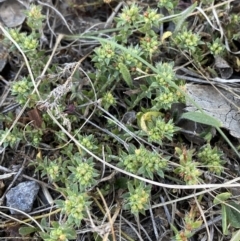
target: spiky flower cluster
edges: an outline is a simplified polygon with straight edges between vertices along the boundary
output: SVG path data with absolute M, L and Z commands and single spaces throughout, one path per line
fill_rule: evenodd
M 141 148 L 135 150 L 133 154 L 123 154 L 121 159 L 122 163 L 122 164 L 127 171 L 137 174 L 141 174 L 149 178 L 153 179 L 153 174 L 156 173 L 160 176 L 163 177 L 164 173 L 162 172 L 166 169 L 167 165 L 167 160 L 162 157 L 157 153 L 150 151 L 143 147 L 139 147 Z
M 235 24 L 239 24 L 240 22 L 240 18 L 239 14 L 232 14 L 230 15 L 231 23 Z
M 143 14 L 145 24 L 151 27 L 154 26 L 156 26 L 159 22 L 161 16 L 159 16 L 161 15 L 156 12 L 159 10 L 155 9 L 148 8 Z
M 32 89 L 33 91 L 33 86 L 32 82 L 28 79 L 24 77 L 22 80 L 18 81 L 13 83 L 11 87 L 12 95 L 14 95 L 16 96 L 16 100 L 19 104 L 23 105 L 29 97 L 29 94 L 30 96 Z
M 41 14 L 41 9 L 42 11 L 41 5 L 30 5 L 30 6 L 27 12 L 26 10 L 27 21 L 27 25 L 32 29 L 42 29 L 43 21 L 45 18 L 45 16 Z
M 68 168 L 71 172 L 71 173 L 68 179 L 70 183 L 78 183 L 80 188 L 80 190 L 84 190 L 88 187 L 93 185 L 95 183 L 95 179 L 98 175 L 96 170 L 94 168 L 94 164 L 92 158 L 89 159 L 85 161 L 78 155 L 75 155 L 71 158 L 73 158 L 72 163 L 76 164 L 68 167 Z
M 158 41 L 158 36 L 155 34 L 151 34 L 154 36 L 147 35 L 141 39 L 140 44 L 141 48 L 149 55 L 146 56 L 151 58 L 150 59 L 152 58 L 153 54 L 155 54 L 159 52 L 158 48 L 160 44 L 159 39 Z
M 24 78 L 20 81 L 14 82 L 12 86 L 12 94 L 14 95 L 19 94 L 23 95 L 27 93 L 28 93 L 31 88 L 32 84 L 31 83 L 27 78 Z M 26 99 L 25 100 L 26 102 Z
M 174 240 L 179 241 L 186 241 L 193 236 L 193 230 L 197 229 L 198 228 L 202 225 L 202 220 L 197 220 L 196 216 L 195 218 L 197 211 L 192 208 L 190 212 L 186 214 L 184 219 L 185 223 L 185 228 L 179 232 L 177 232 L 175 237 Z
M 160 62 L 156 64 L 156 68 L 158 72 L 157 76 L 156 74 L 155 77 L 156 81 L 159 85 L 161 88 L 161 86 L 165 86 L 175 79 L 175 74 L 173 70 L 173 67 L 174 63 L 164 63 Z
M 94 51 L 96 54 L 92 60 L 96 62 L 103 63 L 105 63 L 107 65 L 109 64 L 111 59 L 115 56 L 115 49 L 113 45 L 106 43 L 102 43 L 102 45 L 94 50 Z
M 29 35 L 26 34 L 28 33 L 22 32 L 21 33 L 19 29 L 11 29 L 10 28 L 9 33 L 14 40 L 16 41 L 24 52 L 35 51 L 38 46 L 38 42 L 37 37 L 35 33 L 33 33 Z
M 179 128 L 175 127 L 172 120 L 169 120 L 166 124 L 165 120 L 159 117 L 155 122 L 155 125 L 153 122 L 149 129 L 148 134 L 149 141 L 155 142 L 161 144 L 163 139 L 166 138 L 171 141 L 174 134 Z
M 82 219 L 84 218 L 87 206 L 91 203 L 88 202 L 89 196 L 85 193 L 77 193 L 70 191 L 68 191 L 67 197 L 65 201 L 61 200 L 56 201 L 57 205 L 61 208 L 63 213 L 65 213 L 68 217 L 67 223 L 72 224 L 80 225 Z
M 191 185 L 199 183 L 199 177 L 200 177 L 202 173 L 199 169 L 198 167 L 199 163 L 195 162 L 192 157 L 193 155 L 194 150 L 186 150 L 186 148 L 180 148 L 176 147 L 175 149 L 176 153 L 179 157 L 180 162 L 180 166 L 176 168 L 174 172 L 178 174 L 182 180 L 184 180 L 186 183 L 187 184 Z
M 126 27 L 126 24 L 128 28 L 128 26 L 136 24 L 140 17 L 140 11 L 141 9 L 135 4 L 133 4 L 129 6 L 126 5 L 123 9 L 121 13 L 119 15 L 119 20 L 117 26 L 118 27 L 122 26 Z
M 223 166 L 224 162 L 221 158 L 223 154 L 222 152 L 218 150 L 216 146 L 213 149 L 210 145 L 210 144 L 205 145 L 198 154 L 198 157 L 201 162 L 206 165 L 209 171 L 220 175 L 224 168 Z
M 184 30 L 186 31 L 180 32 L 178 33 L 174 39 L 176 45 L 184 50 L 190 51 L 190 53 L 194 53 L 196 50 L 197 46 L 201 43 L 199 35 L 195 34 L 191 31 L 190 31 Z
M 46 228 L 48 231 L 48 233 L 42 232 L 40 234 L 44 241 L 66 241 L 76 239 L 76 231 L 67 224 L 61 223 L 59 223 L 55 221 L 51 222 L 52 227 L 51 228 L 47 227 Z
M 138 215 L 139 212 L 143 214 L 144 214 L 145 210 L 148 206 L 150 195 L 150 186 L 145 186 L 142 182 L 141 184 L 134 187 L 130 182 L 128 185 L 129 193 L 128 193 L 124 195 L 125 197 L 126 202 L 125 205 L 125 209 L 130 209 L 131 211 L 134 215 Z
M 123 63 L 124 64 L 128 67 L 131 72 L 134 72 L 136 69 L 137 68 L 141 69 L 142 67 L 142 62 L 141 62 L 133 56 L 137 56 L 141 57 L 143 54 L 143 50 L 138 45 L 134 46 L 129 46 L 127 47 L 128 51 L 124 52 L 123 51 L 119 57 L 119 63 Z
M 13 128 L 13 130 L 12 131 L 8 133 L 8 129 L 7 128 L 4 130 L 0 130 L 0 139 L 1 141 L 4 140 L 3 144 L 5 148 L 6 147 L 9 146 L 13 148 L 14 148 L 15 145 L 20 142 L 20 141 L 22 137 L 22 136 L 19 132 L 17 128 Z
M 98 148 L 96 144 L 97 144 L 97 141 L 93 134 L 85 136 L 78 134 L 77 133 L 76 138 L 81 144 L 83 146 L 88 150 L 91 151 L 96 150 Z M 85 153 L 85 152 L 82 148 L 81 153 L 83 157 Z M 77 158 L 78 160 L 78 157 Z
M 159 94 L 159 96 L 154 99 L 153 103 L 154 107 L 153 108 L 154 110 L 159 109 L 170 109 L 171 105 L 175 102 L 177 102 L 177 95 L 174 94 L 172 90 L 171 92 L 170 89 L 164 88 L 167 89 L 163 92 Z
M 209 46 L 210 51 L 214 56 L 221 55 L 225 49 L 225 46 L 224 46 L 219 38 L 216 38 L 212 44 L 208 44 L 208 48 Z
M 57 163 L 54 161 L 50 162 L 49 162 L 47 167 L 46 168 L 46 172 L 48 175 L 50 179 L 50 180 L 55 181 L 56 181 L 60 174 L 60 167 L 59 163 Z
M 107 110 L 110 106 L 114 106 L 116 104 L 116 100 L 111 92 L 106 92 L 108 93 L 105 93 L 102 99 L 102 104 L 104 108 L 105 109 Z

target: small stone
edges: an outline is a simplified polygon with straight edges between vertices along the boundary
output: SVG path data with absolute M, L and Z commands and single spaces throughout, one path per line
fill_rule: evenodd
M 26 181 L 28 182 L 23 182 L 19 184 L 15 187 L 10 189 L 6 196 L 7 201 L 6 205 L 9 207 L 15 208 L 27 213 L 31 211 L 32 209 L 33 203 L 35 200 L 38 193 L 39 189 L 40 188 L 38 183 L 33 181 Z M 18 212 L 14 210 L 10 209 L 11 214 L 18 214 Z

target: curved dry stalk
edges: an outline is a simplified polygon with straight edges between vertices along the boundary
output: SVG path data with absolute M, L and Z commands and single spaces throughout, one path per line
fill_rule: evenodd
M 33 217 L 26 213 L 22 211 L 11 207 L 1 206 L 0 207 L 0 208 L 9 210 L 10 209 L 20 213 L 25 216 L 26 216 L 39 227 L 42 232 L 44 232 L 43 228 L 41 226 Z M 27 222 L 24 221 L 26 220 L 21 220 L 6 214 L 0 211 L 0 214 L 19 223 L 21 223 L 27 225 L 31 227 L 33 227 L 32 225 L 27 223 Z

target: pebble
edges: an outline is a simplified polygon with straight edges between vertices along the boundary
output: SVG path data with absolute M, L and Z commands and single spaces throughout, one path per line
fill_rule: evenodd
M 9 207 L 15 208 L 27 213 L 31 212 L 33 204 L 35 200 L 38 193 L 39 189 L 40 188 L 38 183 L 34 181 L 27 181 L 21 183 L 14 187 L 10 189 L 6 195 L 6 199 L 7 199 L 6 205 Z M 11 214 L 18 214 L 18 212 L 14 210 L 10 209 Z

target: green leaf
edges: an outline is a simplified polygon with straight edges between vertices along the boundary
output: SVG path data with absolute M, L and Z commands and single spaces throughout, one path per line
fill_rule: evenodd
M 217 128 L 222 126 L 222 123 L 213 117 L 210 116 L 204 113 L 200 112 L 188 112 L 183 114 L 182 114 L 181 118 L 183 119 L 187 119 L 196 122 L 208 125 L 210 125 Z
M 198 220 L 200 221 L 196 221 L 192 223 L 192 228 L 195 229 L 199 228 L 202 224 L 202 220 Z
M 178 229 L 172 224 L 170 222 L 170 226 L 173 231 L 175 234 L 176 236 L 179 232 Z
M 70 239 L 76 239 L 77 235 L 76 230 L 75 231 L 72 227 L 68 227 L 67 229 L 66 227 L 67 238 Z
M 221 203 L 225 201 L 231 197 L 233 195 L 229 192 L 225 192 L 220 194 L 219 194 L 214 198 L 214 202 L 212 202 L 216 205 Z
M 164 32 L 161 38 L 161 41 L 163 44 L 165 39 L 170 37 L 171 35 L 172 37 L 172 32 L 171 31 L 168 31 Z
M 190 14 L 193 12 L 197 5 L 197 2 L 195 2 L 195 3 L 191 5 L 191 6 L 181 13 L 181 16 L 177 18 L 174 22 L 176 23 L 176 26 L 174 32 L 178 32 L 181 28 L 183 23 L 185 20 L 189 15 Z
M 236 231 L 238 232 L 234 232 L 230 241 L 240 241 L 240 230 Z
M 131 154 L 135 154 L 135 150 L 138 148 L 134 145 L 135 144 L 129 143 L 128 148 L 128 153 Z
M 62 200 L 55 200 L 55 203 L 58 207 L 63 208 L 64 206 L 64 201 Z
M 222 205 L 222 211 L 221 209 L 222 213 L 222 230 L 224 235 L 228 235 L 227 220 L 227 216 L 226 205 L 222 204 L 221 207 Z
M 59 227 L 59 223 L 56 221 L 52 221 L 51 224 L 54 229 L 57 229 Z
M 161 112 L 155 111 L 148 111 L 150 112 L 142 113 L 138 113 L 137 118 L 140 117 L 139 119 L 139 123 L 141 128 L 144 132 L 148 132 L 148 130 L 147 123 L 153 120 L 151 119 L 155 117 L 156 117 L 156 118 L 162 115 Z
M 162 178 L 164 178 L 164 172 L 163 171 L 159 169 L 158 171 L 157 169 L 157 174 Z
M 23 237 L 24 236 L 28 235 L 37 231 L 40 231 L 38 229 L 34 227 L 28 227 L 30 226 L 26 227 L 20 227 L 19 230 L 19 235 L 20 233 Z
M 45 240 L 46 240 L 50 238 L 49 234 L 42 232 L 39 233 L 42 239 Z
M 133 85 L 131 76 L 129 71 L 127 67 L 127 66 L 122 63 L 118 63 L 120 64 L 118 65 L 120 70 L 121 75 L 122 73 L 123 78 L 129 87 L 132 87 Z
M 229 204 L 230 206 L 225 205 L 227 206 L 226 207 L 227 219 L 229 223 L 230 223 L 232 227 L 236 228 L 240 228 L 240 205 L 234 202 L 229 202 Z M 231 208 L 234 207 L 235 209 Z M 229 207 L 231 206 L 232 206 L 233 207 Z
M 132 193 L 134 193 L 135 190 L 131 182 L 128 182 L 127 184 L 129 192 Z
M 40 223 L 41 227 L 45 228 L 46 227 L 48 226 L 48 222 L 47 222 L 46 218 L 42 218 Z

